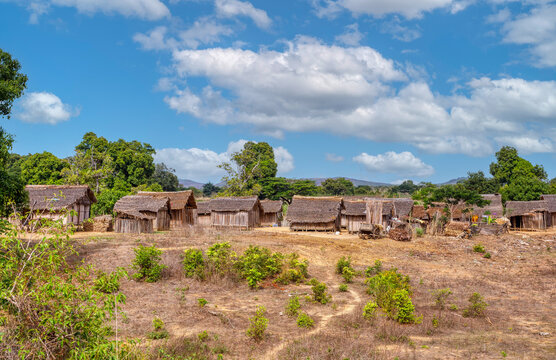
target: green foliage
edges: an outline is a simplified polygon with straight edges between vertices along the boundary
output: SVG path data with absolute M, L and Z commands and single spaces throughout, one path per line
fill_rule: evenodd
M 525 201 L 538 200 L 542 194 L 548 194 L 551 190 L 549 184 L 542 180 L 530 175 L 528 176 L 520 176 L 512 179 L 511 183 L 504 185 L 499 191 L 504 201 L 512 200 L 513 201 Z
M 355 270 L 353 268 L 349 267 L 344 267 L 342 271 L 342 277 L 343 277 L 345 282 L 347 283 L 351 283 L 356 274 Z
M 46 152 L 33 154 L 28 156 L 20 164 L 22 180 L 27 184 L 63 184 L 62 171 L 69 166 L 68 162 L 61 160 L 51 153 L 44 151 Z
M 391 306 L 386 309 L 387 315 L 398 322 L 403 324 L 419 322 L 420 320 L 415 318 L 413 314 L 414 309 L 408 290 L 404 289 L 400 289 L 395 291 L 392 295 L 392 299 Z
M 378 307 L 377 303 L 371 300 L 372 301 L 367 302 L 363 309 L 363 317 L 367 320 L 371 320 L 375 318 Z
M 435 317 L 437 316 L 433 316 L 433 319 L 432 317 L 431 321 L 433 328 L 438 328 L 439 324 L 439 320 Z
M 473 246 L 473 251 L 479 253 L 485 253 L 486 251 L 483 245 L 481 244 L 477 244 Z
M 201 332 L 197 335 L 199 341 L 204 342 L 209 338 L 209 335 L 207 331 L 205 330 Z
M 235 254 L 231 250 L 231 245 L 227 242 L 220 243 L 216 243 L 209 247 L 206 252 L 207 260 L 210 264 L 213 271 L 220 275 L 224 275 L 233 265 Z
M 486 252 L 483 257 L 487 259 L 490 259 L 491 258 L 491 254 L 488 252 Z
M 417 191 L 422 187 L 419 185 L 414 184 L 412 180 L 405 180 L 402 184 L 392 187 L 391 191 L 394 193 L 401 193 L 412 194 Z
M 268 178 L 260 179 L 260 184 L 262 188 L 260 195 L 261 198 L 264 199 L 279 200 L 283 198 L 286 199 L 291 199 L 293 195 L 291 183 L 285 178 L 281 177 L 272 177 Z
M 306 260 L 300 261 L 298 253 L 292 253 L 285 256 L 283 262 L 282 269 L 280 275 L 277 277 L 276 282 L 282 284 L 299 283 L 306 279 L 308 275 L 308 261 Z
M 206 299 L 202 298 L 199 298 L 197 299 L 199 307 L 203 307 L 208 304 L 208 301 Z
M 344 283 L 345 284 L 340 284 L 339 287 L 339 291 L 342 292 L 347 292 L 348 290 L 348 285 Z
M 212 196 L 214 194 L 219 192 L 220 190 L 221 189 L 210 182 L 207 183 L 202 186 L 202 192 L 203 196 L 208 197 Z
M 6 116 L 9 120 L 13 102 L 18 98 L 22 96 L 25 89 L 28 77 L 20 72 L 21 66 L 17 59 L 12 58 L 10 54 L 0 49 L 0 116 Z
M 6 133 L 2 127 L 0 127 L 0 217 L 9 216 L 14 205 L 18 211 L 22 209 L 27 201 L 27 193 L 24 188 L 25 184 L 21 177 L 21 170 L 19 164 L 20 158 L 10 153 L 13 143 L 13 138 L 10 134 Z
M 458 306 L 454 304 L 451 304 L 449 307 L 450 310 L 452 311 L 456 311 L 458 310 Z
M 474 173 L 469 171 L 466 179 L 459 182 L 466 188 L 472 191 L 474 191 L 480 194 L 490 194 L 497 193 L 500 186 L 495 178 L 487 178 L 482 170 Z
M 313 296 L 313 300 L 317 302 L 322 304 L 326 304 L 331 300 L 331 296 L 327 294 L 326 289 L 327 291 L 327 287 L 326 284 L 320 282 L 315 279 L 314 280 L 312 288 Z
M 445 204 L 449 215 L 453 214 L 455 207 L 463 202 L 467 207 L 469 209 L 474 206 L 482 207 L 488 205 L 489 201 L 483 199 L 483 197 L 476 191 L 467 188 L 461 183 L 451 185 L 446 185 L 438 187 L 430 184 L 422 188 L 413 194 L 413 199 L 422 201 L 426 207 L 433 202 L 441 202 Z
M 160 318 L 156 317 L 155 317 L 152 322 L 154 330 L 147 335 L 147 338 L 154 340 L 164 339 L 169 337 L 169 333 L 168 332 L 164 327 L 164 323 Z
M 378 259 L 375 261 L 373 266 L 369 266 L 365 271 L 365 273 L 366 277 L 370 277 L 379 273 L 382 271 L 382 261 Z
M 162 251 L 153 246 L 146 246 L 140 245 L 138 248 L 134 249 L 135 254 L 135 258 L 132 265 L 137 272 L 132 276 L 138 280 L 144 280 L 147 282 L 156 282 L 161 278 L 162 272 L 167 266 L 160 264 Z
M 264 333 L 268 325 L 268 320 L 265 316 L 266 310 L 264 306 L 258 306 L 255 316 L 249 318 L 250 324 L 246 332 L 247 335 L 256 341 L 260 341 L 264 338 Z
M 351 181 L 341 177 L 339 178 L 329 178 L 323 181 L 321 185 L 325 194 L 332 195 L 354 195 L 354 186 Z
M 247 280 L 248 284 L 251 288 L 257 288 L 261 281 L 281 272 L 283 255 L 279 253 L 272 253 L 269 249 L 256 246 L 250 246 L 238 260 L 236 264 L 237 267 L 241 276 Z
M 164 163 L 155 164 L 155 170 L 152 177 L 152 181 L 161 185 L 163 191 L 178 191 L 180 186 L 178 178 L 175 174 L 175 170 L 167 167 Z
M 292 183 L 292 195 L 312 196 L 316 196 L 318 194 L 318 190 L 319 190 L 314 181 L 310 180 L 297 180 Z
M 344 256 L 337 261 L 336 266 L 336 273 L 341 275 L 343 273 L 343 269 L 346 267 L 351 267 L 351 257 L 347 257 L 347 258 Z
M 97 195 L 97 203 L 92 204 L 91 209 L 91 215 L 94 216 L 108 214 L 112 214 L 115 203 L 121 198 L 129 194 L 129 192 L 123 190 L 113 189 L 104 189 L 101 193 Z
M 417 237 L 421 237 L 424 236 L 424 229 L 420 227 L 417 227 L 416 230 L 416 235 Z
M 108 294 L 112 294 L 119 291 L 120 285 L 120 279 L 128 275 L 124 268 L 117 268 L 116 270 L 108 274 L 101 271 L 98 272 L 97 277 L 94 283 L 94 288 L 99 291 Z
M 314 325 L 314 321 L 307 313 L 301 312 L 298 316 L 296 322 L 298 327 L 305 328 L 312 328 Z
M 183 264 L 186 277 L 195 277 L 201 280 L 205 279 L 205 263 L 202 251 L 198 249 L 189 249 L 185 250 Z
M 448 298 L 452 295 L 452 293 L 451 289 L 447 288 L 443 289 L 438 289 L 433 291 L 433 297 L 435 300 L 435 305 L 441 309 L 445 309 Z
M 483 298 L 479 293 L 475 292 L 470 296 L 468 300 L 471 304 L 466 308 L 464 309 L 463 314 L 464 317 L 480 317 L 484 316 L 484 312 L 488 305 Z
M 299 301 L 299 297 L 297 296 L 293 296 L 295 297 L 291 297 L 289 301 L 285 311 L 288 316 L 294 316 L 298 314 L 298 310 L 299 310 L 301 306 Z

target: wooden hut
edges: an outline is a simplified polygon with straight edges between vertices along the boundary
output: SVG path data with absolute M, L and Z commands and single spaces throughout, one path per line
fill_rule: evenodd
M 174 229 L 177 228 L 182 228 L 186 226 L 194 224 L 194 211 L 197 207 L 194 195 L 190 189 L 185 191 L 169 192 L 139 192 L 138 195 L 143 196 L 150 196 L 158 198 L 168 198 L 170 201 L 170 228 Z
M 29 195 L 29 206 L 33 219 L 42 218 L 53 220 L 62 220 L 64 224 L 73 224 L 78 225 L 90 217 L 90 213 L 91 205 L 97 202 L 95 195 L 87 185 L 29 185 L 25 187 Z M 69 213 L 71 210 L 73 214 Z
M 365 200 L 366 204 L 366 223 L 371 224 L 377 225 L 381 225 L 385 228 L 390 225 L 393 217 L 395 217 L 394 206 L 393 199 L 377 198 L 368 198 Z
M 340 231 L 340 216 L 341 210 L 345 208 L 342 197 L 305 197 L 295 195 L 288 209 L 286 219 L 290 225 L 290 230 L 297 231 Z
M 541 195 L 541 200 L 547 201 L 548 211 L 550 215 L 550 220 L 549 225 L 552 227 L 556 228 L 556 195 Z
M 249 229 L 260 226 L 260 216 L 261 210 L 260 203 L 257 196 L 252 196 L 248 197 L 240 197 L 218 198 L 212 199 L 209 206 L 211 214 L 211 226 L 218 227 L 228 227 L 242 229 Z
M 548 209 L 548 202 L 544 200 L 538 201 L 510 201 L 506 202 L 506 215 L 510 220 L 511 228 L 517 230 L 545 230 L 550 224 L 550 220 L 551 218 Z
M 210 201 L 204 201 L 206 202 L 201 202 L 197 203 L 197 207 L 194 211 L 195 215 L 195 223 L 196 225 L 205 226 L 210 226 L 211 224 L 211 220 Z
M 345 220 L 345 226 L 349 233 L 356 233 L 359 231 L 361 224 L 366 222 L 366 201 L 344 201 L 345 208 L 342 212 L 342 220 L 346 219 Z
M 115 231 L 122 233 L 151 233 L 155 230 L 160 231 L 170 230 L 170 202 L 168 198 L 164 197 L 154 197 L 142 195 L 130 195 L 124 197 L 117 201 L 114 207 L 114 211 L 116 214 Z
M 402 220 L 407 220 L 409 217 L 412 211 L 414 205 L 414 201 L 410 198 L 393 198 L 395 199 L 391 199 L 393 204 L 394 210 L 393 208 L 394 215 L 397 219 Z
M 283 214 L 282 209 L 282 201 L 276 200 L 260 200 L 261 210 L 261 226 L 280 226 L 282 221 Z

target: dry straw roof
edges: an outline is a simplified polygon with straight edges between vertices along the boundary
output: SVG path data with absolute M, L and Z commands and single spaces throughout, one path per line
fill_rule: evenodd
M 85 204 L 96 203 L 97 199 L 91 189 L 86 185 L 27 185 L 26 188 L 29 194 L 29 204 L 32 209 L 39 210 L 50 210 L 48 209 L 58 210 L 71 207 L 75 204 Z
M 312 197 L 294 196 L 291 204 L 288 209 L 287 216 L 287 220 L 292 223 L 328 223 L 336 220 L 341 211 L 344 207 L 343 199 L 340 197 Z
M 366 202 L 364 201 L 344 201 L 345 210 L 342 211 L 342 215 L 343 214 L 347 216 L 365 216 L 366 214 Z
M 542 195 L 541 198 L 541 200 L 545 200 L 547 202 L 548 206 L 548 211 L 551 213 L 556 213 L 556 195 Z
M 180 210 L 186 208 L 196 208 L 196 202 L 192 190 L 185 190 L 187 191 L 165 192 L 139 192 L 138 195 L 145 196 L 150 196 L 160 198 L 168 198 L 170 201 L 170 210 Z
M 241 197 L 215 198 L 210 201 L 210 208 L 211 212 L 230 212 L 245 211 L 249 211 L 253 210 L 255 206 L 259 203 L 258 197 L 254 196 L 248 197 Z
M 414 203 L 412 199 L 408 198 L 394 198 L 396 199 L 392 199 L 395 209 L 395 214 L 398 218 L 405 217 L 409 216 L 413 207 Z
M 484 212 L 488 211 L 492 214 L 498 216 L 502 216 L 504 212 L 502 202 L 502 198 L 500 194 L 482 194 L 483 199 L 491 202 L 482 208 L 476 208 L 474 212 L 480 215 L 484 215 Z
M 264 214 L 265 213 L 277 213 L 282 211 L 282 202 L 278 200 L 261 200 L 260 203 Z
M 210 201 L 204 201 L 206 202 L 201 202 L 197 203 L 197 214 L 200 215 L 210 215 Z
M 548 202 L 544 200 L 540 200 L 538 201 L 510 201 L 506 202 L 506 215 L 509 217 L 520 216 L 539 211 L 544 212 L 548 211 Z
M 114 211 L 119 215 L 125 215 L 141 219 L 155 219 L 157 211 L 169 209 L 169 199 L 165 197 L 154 197 L 142 195 L 129 195 L 123 197 L 117 201 L 114 207 Z

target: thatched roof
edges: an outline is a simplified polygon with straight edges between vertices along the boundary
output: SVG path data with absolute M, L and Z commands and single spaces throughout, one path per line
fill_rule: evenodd
M 26 189 L 29 194 L 29 204 L 31 209 L 36 210 L 59 210 L 71 207 L 75 204 L 87 204 L 96 203 L 97 199 L 91 189 L 86 185 L 27 185 Z
M 251 196 L 249 197 L 225 197 L 212 199 L 210 202 L 210 208 L 211 212 L 230 212 L 245 211 L 249 211 L 253 210 L 255 206 L 259 204 L 258 196 Z
M 282 211 L 282 201 L 276 200 L 262 200 L 260 202 L 262 209 L 263 213 L 277 213 Z
M 395 213 L 396 217 L 400 218 L 409 216 L 413 207 L 414 203 L 412 199 L 408 198 L 395 198 L 393 199 L 392 200 L 394 205 Z
M 556 195 L 541 195 L 541 200 L 543 200 L 547 202 L 548 206 L 548 211 L 551 213 L 556 213 Z
M 206 202 L 201 202 L 197 203 L 197 215 L 210 215 L 210 201 L 204 201 Z
M 481 194 L 482 198 L 491 202 L 487 205 L 481 208 L 477 207 L 474 208 L 473 213 L 482 216 L 487 211 L 494 215 L 498 217 L 502 217 L 504 213 L 502 202 L 502 198 L 500 194 Z
M 146 192 L 140 191 L 137 195 L 145 196 L 149 196 L 161 198 L 168 198 L 170 201 L 170 210 L 180 210 L 186 207 L 191 208 L 196 208 L 196 202 L 192 190 L 184 190 L 186 191 L 166 192 Z
M 114 206 L 114 211 L 119 215 L 125 215 L 141 219 L 152 219 L 156 218 L 156 213 L 161 210 L 169 210 L 169 199 L 165 197 L 154 197 L 142 195 L 129 195 L 123 197 L 119 200 L 118 200 Z
M 291 223 L 327 223 L 335 221 L 339 214 L 344 207 L 343 199 L 340 197 L 306 197 L 294 195 L 291 205 L 288 207 L 287 220 Z
M 535 212 L 548 212 L 548 202 L 544 200 L 539 200 L 537 201 L 506 201 L 506 216 L 509 217 L 520 216 Z
M 428 215 L 424 207 L 424 205 L 414 205 L 412 209 L 412 217 L 418 219 L 424 220 L 428 219 Z
M 342 210 L 342 214 L 346 215 L 347 216 L 365 216 L 366 214 L 366 202 L 364 201 L 344 201 L 345 210 Z

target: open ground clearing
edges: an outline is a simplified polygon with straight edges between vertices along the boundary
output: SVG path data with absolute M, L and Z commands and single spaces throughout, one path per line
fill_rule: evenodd
M 404 243 L 385 238 L 377 240 L 360 240 L 356 236 L 313 233 L 290 233 L 283 229 L 259 229 L 247 232 L 199 229 L 140 235 L 105 233 L 79 233 L 74 236 L 78 243 L 78 251 L 85 262 L 105 271 L 111 271 L 120 266 L 129 267 L 134 257 L 133 249 L 140 244 L 154 245 L 163 250 L 162 261 L 167 267 L 162 280 L 152 283 L 122 280 L 121 290 L 128 298 L 116 327 L 119 339 L 142 339 L 141 346 L 153 348 L 163 346 L 186 349 L 185 344 L 199 344 L 197 334 L 208 331 L 206 358 L 217 359 L 215 352 L 224 352 L 224 359 L 443 359 L 451 358 L 484 359 L 516 358 L 521 359 L 556 359 L 556 233 L 513 233 L 498 237 L 482 236 L 467 240 L 445 237 L 423 237 Z M 310 276 L 326 283 L 333 302 L 323 305 L 304 300 L 305 294 L 312 294 L 310 285 L 276 285 L 268 281 L 259 290 L 249 290 L 247 283 L 227 280 L 201 282 L 185 277 L 181 263 L 184 250 L 190 248 L 207 249 L 211 244 L 228 241 L 234 251 L 241 252 L 250 245 L 258 245 L 284 253 L 297 252 L 303 259 L 308 259 Z M 335 264 L 341 256 L 351 256 L 355 270 L 363 270 L 377 259 L 382 260 L 384 269 L 395 267 L 410 277 L 416 314 L 423 316 L 421 324 L 402 325 L 380 316 L 372 323 L 362 318 L 362 308 L 371 297 L 367 294 L 363 276 L 357 277 L 346 292 L 339 292 L 338 287 L 344 280 L 335 273 Z M 245 331 L 258 305 L 266 306 L 269 323 L 264 340 L 258 343 L 247 337 Z M 312 329 L 297 328 L 295 318 L 285 316 L 284 309 L 292 293 L 300 296 L 302 309 L 316 321 Z M 489 305 L 484 318 L 465 318 L 461 315 L 472 292 L 479 292 Z M 431 290 L 449 288 L 454 292 L 448 303 L 456 305 L 459 311 L 439 310 L 435 305 Z M 151 331 L 153 317 L 162 318 L 170 336 L 163 340 L 147 340 L 146 335 Z M 480 242 L 493 257 L 489 260 L 471 249 Z M 205 298 L 209 303 L 203 308 L 198 306 L 197 298 Z M 433 325 L 433 318 L 438 320 L 438 326 Z

